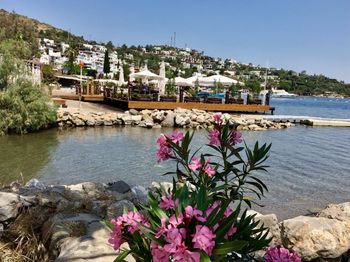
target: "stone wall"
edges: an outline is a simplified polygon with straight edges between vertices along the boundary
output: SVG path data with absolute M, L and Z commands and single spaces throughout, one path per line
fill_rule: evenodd
M 76 261 L 113 261 L 116 255 L 111 246 L 106 243 L 110 232 L 99 222 L 104 219 L 110 219 L 122 214 L 125 207 L 131 210 L 137 203 L 145 203 L 148 190 L 162 186 L 166 188 L 172 187 L 172 183 L 152 183 L 150 189 L 146 189 L 140 186 L 131 187 L 122 181 L 106 184 L 91 182 L 87 182 L 74 185 L 48 186 L 34 179 L 30 181 L 24 186 L 14 182 L 0 191 L 0 238 L 11 225 L 19 226 L 19 218 L 30 214 L 32 210 L 37 210 L 41 215 L 35 218 L 35 224 L 40 227 L 40 237 L 47 248 L 50 258 L 61 262 Z M 275 214 L 263 215 L 251 210 L 247 214 L 255 214 L 255 220 L 269 229 L 269 235 L 272 239 L 271 245 L 282 244 L 288 248 L 292 248 L 300 253 L 304 261 L 348 261 L 348 256 L 350 240 L 350 202 L 346 203 L 329 205 L 316 216 L 300 216 L 279 222 Z M 130 256 L 127 261 L 134 261 Z M 2 261 L 2 255 L 0 251 L 0 261 Z
M 175 127 L 184 128 L 210 128 L 213 124 L 213 113 L 195 109 L 190 110 L 178 108 L 173 111 L 171 110 L 145 110 L 139 111 L 132 109 L 123 113 L 106 113 L 90 112 L 68 111 L 64 109 L 59 109 L 57 116 L 57 125 L 61 127 L 97 126 L 130 125 L 148 128 Z M 256 117 L 244 118 L 236 115 L 224 114 L 223 113 L 225 121 L 228 121 L 233 126 L 237 127 L 237 130 L 245 130 L 260 131 L 270 129 L 279 129 L 294 126 L 292 123 L 277 123 Z

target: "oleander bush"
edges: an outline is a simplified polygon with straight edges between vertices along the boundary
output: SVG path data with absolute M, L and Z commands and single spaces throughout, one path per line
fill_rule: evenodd
M 152 261 L 156 262 L 175 261 L 251 261 L 253 252 L 267 247 L 270 241 L 267 228 L 260 226 L 254 219 L 255 215 L 248 215 L 247 211 L 255 200 L 260 199 L 267 190 L 266 186 L 259 178 L 259 172 L 266 172 L 266 161 L 271 145 L 256 143 L 251 150 L 246 144 L 239 146 L 243 141 L 242 135 L 238 132 L 230 129 L 229 124 L 223 119 L 221 114 L 215 114 L 214 118 L 215 126 L 208 134 L 209 142 L 206 146 L 211 150 L 199 149 L 192 153 L 191 143 L 194 133 L 188 132 L 184 134 L 176 129 L 171 135 L 161 135 L 157 141 L 159 148 L 157 152 L 158 161 L 174 160 L 177 169 L 164 175 L 173 175 L 172 189 L 165 190 L 161 188 L 149 193 L 147 205 L 140 205 L 135 210 L 127 211 L 121 216 L 107 222 L 107 226 L 112 230 L 109 241 L 118 252 L 117 261 L 123 261 L 127 255 L 131 254 L 137 261 Z M 299 258 L 298 255 L 282 248 L 277 247 L 268 250 L 265 261 L 282 261 L 285 257 Z M 121 245 L 126 242 L 130 245 L 128 249 Z M 301 261 L 296 259 L 288 261 Z

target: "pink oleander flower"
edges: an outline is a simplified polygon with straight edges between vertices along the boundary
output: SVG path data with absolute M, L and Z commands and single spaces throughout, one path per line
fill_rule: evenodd
M 160 238 L 161 236 L 167 232 L 168 228 L 166 226 L 166 218 L 161 218 L 161 225 L 157 230 L 157 232 L 155 236 L 156 238 Z
M 174 130 L 170 136 L 170 138 L 173 143 L 177 143 L 183 140 L 184 139 L 184 135 L 181 131 L 177 130 Z
M 169 218 L 169 222 L 171 226 L 176 227 L 183 223 L 184 218 L 182 213 L 181 213 L 176 216 L 175 214 L 173 215 Z
M 186 229 L 184 228 L 169 228 L 167 232 L 165 238 L 168 244 L 164 245 L 164 250 L 170 253 L 175 253 L 180 245 L 182 245 L 183 240 L 186 236 Z
M 227 207 L 224 213 L 224 217 L 226 218 L 230 216 L 233 212 L 233 210 L 229 207 Z
M 164 134 L 161 134 L 157 140 L 156 143 L 160 146 L 166 146 L 168 145 L 166 137 Z
M 237 232 L 237 228 L 234 226 L 232 226 L 224 237 L 226 239 L 227 239 L 232 236 Z
M 174 202 L 178 202 L 178 200 L 176 201 L 173 200 L 171 195 L 167 195 L 169 196 L 162 196 L 161 199 L 160 204 L 160 208 L 165 209 L 167 210 L 172 209 L 176 207 L 176 203 Z
M 146 226 L 149 226 L 149 222 L 147 220 L 143 215 L 138 212 L 135 212 L 131 211 L 117 218 L 116 223 L 120 225 L 124 224 L 125 222 L 128 226 L 128 232 L 132 234 L 136 231 L 139 230 L 139 224 L 142 224 Z M 113 224 L 113 219 L 112 222 Z
M 213 117 L 215 124 L 221 124 L 222 122 L 222 113 L 215 113 L 213 116 Z
M 157 242 L 152 241 L 151 244 L 151 252 L 153 259 L 154 262 L 169 262 L 169 256 L 170 254 L 164 250 L 165 249 L 156 243 Z
M 203 171 L 204 171 L 204 173 L 210 177 L 213 177 L 214 176 L 216 172 L 215 170 L 211 165 L 207 164 L 206 164 Z
M 214 242 L 215 236 L 215 235 L 207 226 L 201 225 L 197 225 L 196 228 L 196 232 L 193 237 L 192 242 L 194 243 L 194 247 L 197 248 L 198 248 L 204 251 L 210 256 L 215 245 L 215 240 Z
M 158 163 L 162 161 L 168 160 L 172 155 L 172 151 L 171 148 L 166 145 L 162 145 L 162 147 L 161 145 L 157 151 L 156 156 L 157 154 L 157 161 Z
M 205 212 L 207 217 L 221 204 L 220 201 L 216 201 L 210 205 Z
M 200 262 L 200 253 L 198 252 L 192 252 L 189 250 L 188 250 L 186 246 L 182 243 L 177 249 L 173 257 L 175 261 L 180 262 Z
M 196 157 L 193 157 L 189 165 L 188 166 L 190 170 L 195 171 L 201 168 L 201 162 L 200 158 Z
M 209 132 L 209 141 L 210 139 L 209 144 L 212 145 L 220 145 L 220 131 L 216 129 L 214 129 Z
M 281 246 L 275 246 L 273 247 L 269 247 L 264 256 L 265 261 L 268 262 L 301 262 L 301 259 L 298 253 L 292 251 L 292 252 L 285 248 Z
M 110 232 L 110 237 L 108 241 L 109 243 L 113 245 L 114 250 L 118 250 L 123 242 L 125 242 L 122 237 L 122 229 L 121 225 L 115 224 L 117 223 L 113 223 L 116 220 L 112 220 L 113 225 L 114 224 L 114 227 L 111 233 Z
M 206 218 L 203 217 L 203 212 L 200 210 L 196 209 L 191 206 L 187 206 L 185 209 L 185 216 L 186 218 L 190 218 L 195 217 L 195 219 L 201 222 L 206 222 Z
M 236 131 L 232 131 L 230 135 L 230 142 L 233 146 L 234 145 L 241 143 L 243 141 L 242 136 L 242 134 L 240 132 Z

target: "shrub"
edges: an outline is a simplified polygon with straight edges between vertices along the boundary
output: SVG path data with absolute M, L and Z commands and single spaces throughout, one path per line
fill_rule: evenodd
M 8 88 L 4 91 L 0 91 L 0 134 L 13 133 L 17 133 L 22 134 L 39 130 L 46 127 L 55 122 L 56 116 L 56 107 L 51 103 L 49 98 L 45 93 L 40 86 L 37 86 L 28 81 L 20 81 L 18 80 L 8 86 Z
M 247 208 L 242 203 L 246 203 L 250 208 L 255 196 L 260 199 L 267 189 L 265 185 L 257 176 L 257 171 L 266 171 L 265 161 L 268 157 L 270 146 L 265 144 L 260 147 L 257 142 L 252 150 L 245 146 L 238 146 L 242 141 L 241 133 L 230 129 L 228 123 L 224 124 L 221 114 L 214 115 L 215 128 L 209 132 L 209 147 L 214 154 L 203 153 L 199 155 L 199 150 L 191 153 L 190 145 L 194 133 L 188 132 L 184 134 L 176 130 L 170 135 L 161 135 L 157 141 L 159 148 L 157 152 L 158 161 L 174 160 L 176 164 L 176 171 L 165 174 L 174 174 L 172 190 L 167 191 L 162 188 L 148 194 L 149 203 L 125 214 L 106 223 L 112 230 L 110 242 L 118 251 L 122 243 L 127 242 L 131 250 L 121 249 L 116 261 L 122 261 L 129 253 L 138 261 L 230 261 L 238 254 L 244 257 L 267 246 L 270 241 L 267 237 L 268 232 L 266 228 L 258 226 L 258 222 L 254 221 L 254 215 L 247 215 Z

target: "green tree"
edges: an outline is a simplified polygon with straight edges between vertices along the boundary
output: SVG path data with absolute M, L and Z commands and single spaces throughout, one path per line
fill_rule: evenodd
M 110 73 L 110 64 L 109 57 L 108 48 L 105 52 L 104 60 L 103 71 L 105 74 Z
M 43 65 L 42 70 L 42 79 L 43 83 L 48 84 L 50 84 L 56 81 L 56 80 L 53 68 L 51 65 Z
M 75 61 L 77 56 L 79 52 L 79 50 L 78 46 L 74 44 L 70 44 L 70 46 L 65 52 L 65 56 L 69 57 L 68 58 L 68 60 L 65 64 L 65 67 L 68 69 L 70 74 L 74 74 L 75 70 Z

